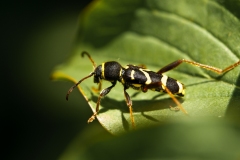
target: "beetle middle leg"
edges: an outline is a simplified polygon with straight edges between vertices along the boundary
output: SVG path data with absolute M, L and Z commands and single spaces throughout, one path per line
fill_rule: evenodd
M 124 94 L 127 105 L 129 107 L 130 117 L 133 128 L 135 128 L 135 124 L 134 119 L 132 108 L 132 101 L 129 95 L 126 91 L 126 89 L 128 89 L 125 85 L 124 87 Z

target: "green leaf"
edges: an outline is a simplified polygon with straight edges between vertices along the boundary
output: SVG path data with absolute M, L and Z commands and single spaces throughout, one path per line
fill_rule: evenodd
M 223 69 L 238 61 L 240 56 L 240 23 L 238 19 L 222 6 L 215 1 L 197 0 L 199 1 L 185 0 L 149 0 L 145 1 L 137 0 L 125 0 L 121 1 L 105 0 L 96 1 L 82 14 L 75 49 L 68 61 L 56 67 L 52 75 L 53 79 L 66 79 L 75 82 L 88 75 L 93 70 L 91 62 L 86 58 L 82 59 L 79 54 L 84 50 L 89 52 L 97 64 L 111 60 L 119 61 L 124 66 L 128 64 L 144 64 L 151 70 L 156 71 L 168 64 L 174 61 L 182 58 L 217 67 Z M 239 117 L 240 99 L 239 81 L 240 66 L 227 73 L 222 75 L 187 64 L 182 64 L 177 68 L 165 74 L 185 84 L 186 88 L 186 96 L 178 99 L 189 114 L 191 118 L 205 116 L 220 117 L 227 116 L 232 117 L 234 116 Z M 176 119 L 189 118 L 181 112 L 170 111 L 169 106 L 177 106 L 168 95 L 150 91 L 141 94 L 129 88 L 128 92 L 132 99 L 136 127 L 139 128 L 157 124 L 164 122 L 169 119 Z M 106 97 L 101 102 L 100 111 L 97 118 L 104 128 L 114 134 L 119 134 L 127 131 L 131 129 L 131 123 L 128 108 L 124 100 L 123 87 L 119 82 Z M 92 87 L 98 87 L 94 84 L 92 79 L 87 79 L 80 84 L 79 89 L 89 104 L 89 105 L 94 112 L 98 95 L 92 91 Z M 110 82 L 103 82 L 103 88 L 110 86 Z

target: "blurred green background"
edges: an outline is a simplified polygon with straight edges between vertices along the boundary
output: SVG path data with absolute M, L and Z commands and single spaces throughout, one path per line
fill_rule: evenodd
M 2 81 L 3 92 L 2 101 L 1 122 L 3 127 L 1 132 L 4 143 L 1 143 L 3 147 L 3 159 L 56 159 L 61 154 L 72 139 L 87 125 L 86 121 L 92 113 L 85 103 L 81 109 L 79 106 L 79 94 L 73 94 L 69 102 L 65 101 L 65 96 L 72 83 L 68 82 L 54 82 L 50 80 L 50 75 L 54 66 L 64 61 L 70 53 L 76 35 L 79 15 L 83 9 L 91 0 L 78 1 L 74 0 L 70 1 L 43 1 L 37 0 L 35 1 L 10 1 L 2 2 L 2 44 Z

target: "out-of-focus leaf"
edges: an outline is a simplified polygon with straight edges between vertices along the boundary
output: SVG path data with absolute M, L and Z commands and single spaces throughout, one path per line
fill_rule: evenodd
M 189 159 L 193 160 L 202 159 L 216 159 L 220 160 L 231 159 L 239 159 L 240 155 L 239 151 L 240 149 L 239 143 L 240 141 L 239 133 L 240 131 L 238 127 L 224 120 L 220 120 L 216 118 L 210 118 L 189 120 L 181 120 L 177 122 L 170 122 L 166 124 L 147 128 L 148 129 L 139 130 L 118 136 L 110 138 L 98 130 L 87 129 L 68 146 L 66 151 L 62 155 L 60 159 L 82 159 L 86 160 L 105 159 Z M 101 136 L 102 140 L 98 140 Z

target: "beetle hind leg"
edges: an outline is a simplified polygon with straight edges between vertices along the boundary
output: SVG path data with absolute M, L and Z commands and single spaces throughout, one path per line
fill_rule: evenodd
M 188 115 L 187 111 L 186 111 L 179 101 L 177 99 L 165 85 L 165 90 L 176 104 L 177 104 L 177 107 L 171 107 L 170 105 L 170 109 L 176 111 L 177 110 L 181 110 L 184 114 Z
M 178 106 L 174 107 L 170 106 L 170 110 L 173 111 L 180 111 L 181 110 Z

